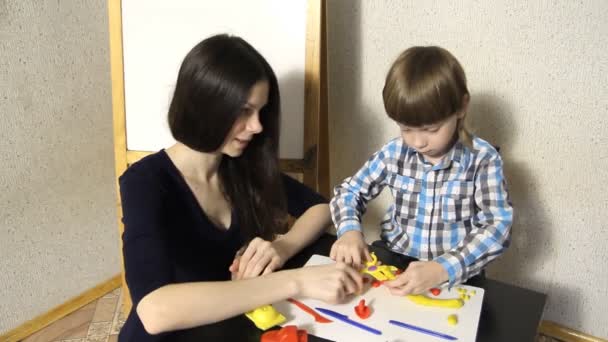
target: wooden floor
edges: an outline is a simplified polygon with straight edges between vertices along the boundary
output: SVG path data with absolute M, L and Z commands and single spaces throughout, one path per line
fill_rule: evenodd
M 120 288 L 108 293 L 101 298 L 83 307 L 77 311 L 22 340 L 22 342 L 113 342 L 117 341 L 118 333 L 124 323 L 125 318 L 120 310 L 121 294 Z

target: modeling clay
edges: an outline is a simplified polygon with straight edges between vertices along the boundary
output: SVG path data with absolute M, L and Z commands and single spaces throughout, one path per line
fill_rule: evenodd
M 470 299 L 470 296 L 468 294 L 462 293 L 461 295 L 460 293 L 460 297 L 462 300 L 466 300 L 465 301 Z
M 449 325 L 457 325 L 458 323 L 458 319 L 457 315 L 453 314 L 451 315 L 449 315 L 447 320 Z
M 261 342 L 307 342 L 307 331 L 302 329 L 297 329 L 297 327 L 293 325 L 289 325 L 284 327 L 279 330 L 275 330 L 264 333 L 261 337 Z
M 459 308 L 464 305 L 464 301 L 461 299 L 445 299 L 431 298 L 424 295 L 408 295 L 407 297 L 415 303 L 421 305 L 426 306 L 448 308 Z
M 271 327 L 280 324 L 287 319 L 280 313 L 271 305 L 265 305 L 244 314 L 247 316 L 251 320 L 252 320 L 257 327 L 262 330 L 266 330 Z
M 362 319 L 366 319 L 367 318 L 371 315 L 371 311 L 370 307 L 365 305 L 365 300 L 361 299 L 358 305 L 354 307 L 354 310 L 358 317 Z
M 371 253 L 372 261 L 368 261 L 365 263 L 366 265 L 361 271 L 362 274 L 369 274 L 377 280 L 382 281 L 395 279 L 395 275 L 394 272 L 399 271 L 397 267 L 389 265 L 378 265 L 377 257 L 376 257 L 375 253 Z
M 331 323 L 332 321 L 328 319 L 316 312 L 316 311 L 305 304 L 299 301 L 292 298 L 288 298 L 287 301 L 297 306 L 304 311 L 314 317 L 316 322 L 321 323 Z
M 438 296 L 441 292 L 442 291 L 438 288 L 431 288 L 430 291 L 434 296 Z

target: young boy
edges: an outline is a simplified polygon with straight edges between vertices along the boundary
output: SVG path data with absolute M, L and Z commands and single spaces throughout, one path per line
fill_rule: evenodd
M 334 197 L 330 203 L 332 218 L 337 229 L 338 239 L 332 247 L 330 255 L 334 260 L 356 265 L 360 265 L 364 259 L 370 259 L 360 223 L 368 201 L 376 197 L 387 185 L 395 199 L 381 223 L 381 238 L 385 247 L 396 253 L 420 260 L 411 262 L 405 271 L 395 279 L 384 284 L 396 295 L 419 294 L 448 281 L 450 287 L 479 274 L 486 265 L 500 255 L 509 245 L 513 213 L 503 174 L 503 163 L 496 149 L 489 143 L 467 132 L 464 123 L 469 97 L 465 75 L 460 63 L 447 51 L 439 47 L 413 47 L 404 51 L 393 64 L 387 76 L 383 92 L 384 105 L 389 117 L 397 123 L 401 131 L 401 137 L 392 140 L 372 156 L 359 171 L 334 189 Z

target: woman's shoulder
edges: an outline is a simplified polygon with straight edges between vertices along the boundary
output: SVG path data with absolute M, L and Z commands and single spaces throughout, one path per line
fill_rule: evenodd
M 130 165 L 119 178 L 120 185 L 131 182 L 141 182 L 162 183 L 168 173 L 170 172 L 171 162 L 164 149 L 151 154 Z

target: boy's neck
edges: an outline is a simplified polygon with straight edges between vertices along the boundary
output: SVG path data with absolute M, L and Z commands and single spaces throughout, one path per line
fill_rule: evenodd
M 447 153 L 439 157 L 431 157 L 422 155 L 423 159 L 427 162 L 428 162 L 434 166 L 440 164 L 447 154 Z

